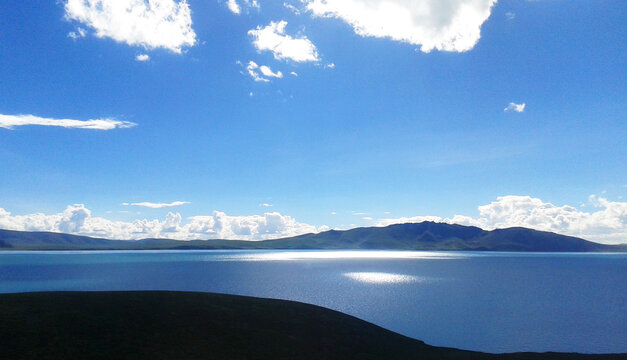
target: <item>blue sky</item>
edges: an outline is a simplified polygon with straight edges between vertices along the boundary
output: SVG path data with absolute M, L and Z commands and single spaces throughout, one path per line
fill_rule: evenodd
M 120 1 L 136 12 L 121 14 L 108 0 L 31 2 L 1 2 L 0 39 L 0 227 L 21 230 L 61 231 L 116 238 L 166 237 L 264 239 L 322 230 L 428 219 L 487 227 L 524 226 L 574 235 L 608 243 L 627 242 L 627 94 L 626 63 L 627 13 L 622 1 L 404 1 L 392 1 L 395 7 L 380 7 L 383 1 L 346 0 L 230 1 Z

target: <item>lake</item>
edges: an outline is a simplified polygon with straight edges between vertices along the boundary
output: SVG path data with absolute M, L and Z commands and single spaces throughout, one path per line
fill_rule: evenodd
M 215 292 L 294 300 L 319 305 L 347 313 L 433 345 L 492 352 L 537 351 L 560 351 L 594 353 L 627 352 L 627 254 L 439 252 L 385 251 L 241 251 L 78 251 L 56 252 L 0 252 L 0 292 L 76 290 L 177 290 Z

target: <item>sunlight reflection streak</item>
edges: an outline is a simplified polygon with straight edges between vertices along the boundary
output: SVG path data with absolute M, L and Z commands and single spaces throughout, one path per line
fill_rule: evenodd
M 366 283 L 375 284 L 391 284 L 398 283 L 421 282 L 427 279 L 409 275 L 389 273 L 379 272 L 351 272 L 349 273 L 344 273 L 343 275 L 353 280 Z
M 454 254 L 443 252 L 409 251 L 285 251 L 287 252 L 249 253 L 233 253 L 221 255 L 213 258 L 215 260 L 221 260 L 226 261 L 230 260 L 245 261 L 275 261 L 298 260 L 323 259 L 439 259 L 455 259 L 464 258 L 465 256 L 458 253 Z

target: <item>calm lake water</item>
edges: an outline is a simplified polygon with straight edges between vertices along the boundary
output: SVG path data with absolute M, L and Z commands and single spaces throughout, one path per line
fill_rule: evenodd
M 493 352 L 532 351 L 569 351 L 593 353 L 627 352 L 627 254 L 575 254 L 343 251 L 139 251 L 73 252 L 0 252 L 0 293 L 57 290 L 178 290 L 228 293 L 302 301 L 338 310 L 434 345 Z

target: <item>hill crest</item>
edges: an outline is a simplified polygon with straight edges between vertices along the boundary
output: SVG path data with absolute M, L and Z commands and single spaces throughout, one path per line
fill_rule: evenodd
M 395 224 L 384 227 L 363 227 L 346 230 L 331 230 L 319 233 L 312 233 L 281 239 L 258 241 L 230 240 L 195 240 L 187 241 L 164 239 L 113 240 L 61 233 L 0 230 L 0 250 L 137 250 L 178 249 L 342 249 L 399 250 L 495 251 L 569 252 L 620 252 L 627 251 L 627 244 L 615 245 L 606 245 L 585 240 L 580 238 L 519 227 L 490 230 L 484 230 L 478 227 L 425 221 L 420 223 Z

